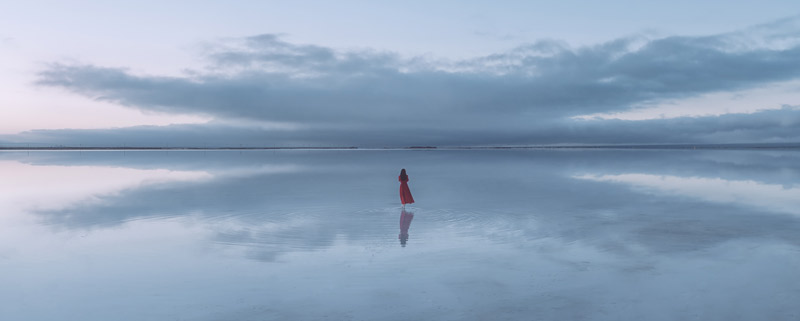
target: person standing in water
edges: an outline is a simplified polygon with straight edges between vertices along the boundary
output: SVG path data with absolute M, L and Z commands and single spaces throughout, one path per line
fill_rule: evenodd
M 398 179 L 401 184 L 399 192 L 400 192 L 400 197 L 403 209 L 405 206 L 407 204 L 415 203 L 407 183 L 409 179 L 405 169 L 401 169 L 401 171 Z

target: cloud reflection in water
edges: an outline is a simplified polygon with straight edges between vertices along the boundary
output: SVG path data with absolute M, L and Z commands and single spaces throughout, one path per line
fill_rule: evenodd
M 653 252 L 695 250 L 739 237 L 778 236 L 795 245 L 799 241 L 786 231 L 799 225 L 791 218 L 775 216 L 763 217 L 763 210 L 795 211 L 797 189 L 785 189 L 787 177 L 798 176 L 797 155 L 790 153 L 766 154 L 754 152 L 730 153 L 718 157 L 720 152 L 600 151 L 572 152 L 533 151 L 499 152 L 495 151 L 409 152 L 376 151 L 322 152 L 297 153 L 212 153 L 199 158 L 197 153 L 178 153 L 168 156 L 152 154 L 143 158 L 109 157 L 105 163 L 136 167 L 157 165 L 161 168 L 190 168 L 212 173 L 213 177 L 193 182 L 162 182 L 128 188 L 117 193 L 96 195 L 94 202 L 79 203 L 64 209 L 37 211 L 48 223 L 79 229 L 113 226 L 144 218 L 193 217 L 218 232 L 216 242 L 251 247 L 250 257 L 271 261 L 280 253 L 329 248 L 338 237 L 357 242 L 377 237 L 390 226 L 381 215 L 391 215 L 396 204 L 393 181 L 396 164 L 413 168 L 420 181 L 416 189 L 423 201 L 420 209 L 432 223 L 416 233 L 424 239 L 424 232 L 452 229 L 501 243 L 550 237 L 571 241 L 579 240 L 622 253 L 643 246 Z M 56 158 L 55 163 L 97 162 L 97 159 Z M 646 198 L 639 189 L 631 189 L 621 182 L 649 188 Z M 726 220 L 717 219 L 714 213 L 726 213 Z M 46 157 L 32 161 L 48 163 L 52 160 Z M 693 234 L 695 238 L 680 238 L 679 234 Z M 675 195 L 693 197 L 676 201 Z
M 589 175 L 575 176 L 575 178 L 604 182 L 610 182 L 626 184 L 643 189 L 648 193 L 656 195 L 673 195 L 684 196 L 701 199 L 705 201 L 719 203 L 734 203 L 752 207 L 757 210 L 766 210 L 800 215 L 800 187 L 790 187 L 774 184 L 765 184 L 753 181 L 739 181 L 714 178 L 663 176 L 633 173 L 631 174 L 607 175 Z
M 798 258 L 800 218 L 785 213 L 794 205 L 800 158 L 793 152 L 667 151 L 367 151 L 156 153 L 96 153 L 88 157 L 74 153 L 42 153 L 26 157 L 0 153 L 0 158 L 42 170 L 66 172 L 90 168 L 128 169 L 168 176 L 173 172 L 207 173 L 201 180 L 157 179 L 152 183 L 127 185 L 112 192 L 96 188 L 87 195 L 93 202 L 70 202 L 64 207 L 26 208 L 24 214 L 52 225 L 4 225 L 3 244 L 15 244 L 15 252 L 0 248 L 0 261 L 10 272 L 0 281 L 41 280 L 42 286 L 27 285 L 26 292 L 50 299 L 49 310 L 88 314 L 79 302 L 94 297 L 101 306 L 124 305 L 133 312 L 146 305 L 165 319 L 194 310 L 203 319 L 321 319 L 332 316 L 357 319 L 444 319 L 457 315 L 467 319 L 644 319 L 659 320 L 690 319 L 700 314 L 718 320 L 772 315 L 776 321 L 798 313 Z M 396 169 L 403 167 L 415 172 L 413 244 L 398 246 L 409 225 L 397 203 Z M 108 293 L 110 283 L 137 298 L 123 303 Z M 0 299 L 21 306 L 12 292 L 0 290 Z M 774 191 L 778 194 L 763 203 L 759 195 Z M 98 321 L 109 314 L 104 309 L 93 314 Z M 60 291 L 46 284 L 66 284 Z M 37 265 L 43 256 L 51 265 Z M 35 201 L 48 202 L 46 193 Z M 18 316 L 32 313 L 20 308 Z M 94 176 L 99 181 L 116 177 Z

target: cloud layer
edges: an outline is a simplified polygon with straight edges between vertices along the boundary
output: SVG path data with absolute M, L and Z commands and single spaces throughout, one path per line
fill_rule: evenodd
M 288 124 L 302 129 L 291 131 L 262 131 L 247 135 L 253 128 L 242 126 L 227 129 L 218 137 L 227 137 L 225 146 L 241 143 L 239 135 L 262 136 L 275 140 L 353 145 L 438 144 L 454 145 L 552 143 L 618 143 L 783 141 L 797 139 L 791 127 L 796 123 L 797 111 L 788 107 L 778 111 L 713 117 L 625 122 L 612 120 L 576 121 L 568 117 L 589 114 L 624 111 L 660 101 L 691 97 L 714 92 L 732 92 L 800 78 L 800 19 L 792 18 L 734 33 L 701 37 L 623 38 L 593 46 L 576 48 L 554 41 L 542 41 L 490 56 L 457 61 L 420 57 L 406 58 L 393 53 L 364 50 L 342 51 L 320 46 L 292 44 L 270 34 L 222 41 L 208 46 L 204 53 L 210 65 L 181 77 L 139 75 L 122 68 L 55 63 L 39 73 L 38 85 L 62 88 L 93 99 L 109 101 L 140 110 L 179 114 L 201 114 L 228 121 L 246 120 Z M 155 128 L 132 128 L 114 131 L 135 137 L 168 130 L 175 139 L 198 125 Z M 211 124 L 202 130 L 219 130 L 225 127 Z M 92 131 L 69 131 L 78 136 Z M 43 135 L 49 132 L 33 132 L 26 135 Z
M 800 109 L 787 106 L 779 110 L 768 110 L 751 114 L 730 114 L 719 116 L 674 118 L 636 121 L 626 120 L 560 120 L 544 122 L 530 129 L 516 130 L 473 128 L 466 127 L 460 129 L 420 128 L 413 130 L 390 128 L 365 130 L 361 128 L 343 128 L 337 129 L 321 128 L 268 130 L 255 126 L 242 126 L 219 123 L 174 125 L 166 126 L 143 126 L 115 129 L 87 129 L 35 130 L 12 136 L 0 137 L 7 145 L 11 143 L 34 143 L 38 146 L 47 145 L 91 146 L 220 147 L 358 146 L 363 147 L 397 147 L 419 145 L 450 146 L 481 145 L 568 144 L 638 144 L 742 142 L 751 143 L 784 143 L 800 141 Z

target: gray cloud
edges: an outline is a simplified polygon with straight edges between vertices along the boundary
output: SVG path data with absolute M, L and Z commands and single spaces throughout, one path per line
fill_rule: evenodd
M 415 195 L 427 203 L 417 214 L 428 215 L 427 224 L 445 223 L 453 229 L 485 229 L 487 238 L 504 237 L 495 228 L 512 228 L 525 238 L 555 237 L 566 240 L 588 240 L 608 250 L 625 252 L 631 244 L 644 245 L 656 253 L 693 251 L 731 240 L 755 237 L 777 238 L 792 244 L 800 244 L 796 232 L 800 219 L 785 213 L 733 203 L 721 203 L 700 199 L 679 199 L 668 193 L 651 195 L 621 183 L 595 182 L 571 178 L 575 175 L 644 174 L 754 182 L 795 187 L 800 171 L 797 154 L 792 152 L 760 153 L 749 151 L 702 151 L 690 152 L 591 150 L 577 153 L 546 151 L 512 151 L 505 153 L 490 151 L 443 151 L 415 153 L 387 151 L 357 152 L 314 151 L 306 153 L 282 152 L 251 152 L 240 155 L 234 152 L 203 153 L 101 153 L 96 157 L 87 157 L 74 153 L 39 153 L 21 158 L 35 165 L 141 167 L 177 170 L 200 170 L 215 174 L 215 178 L 207 181 L 147 184 L 105 195 L 99 195 L 63 209 L 34 211 L 46 223 L 60 228 L 83 229 L 114 227 L 139 219 L 190 216 L 199 216 L 202 221 L 230 223 L 221 225 L 215 241 L 255 247 L 255 259 L 268 260 L 283 252 L 329 247 L 339 235 L 355 241 L 397 236 L 396 206 L 396 182 L 392 179 L 401 164 L 412 169 Z M 281 173 L 258 173 L 263 166 L 293 164 L 304 170 Z M 481 204 L 503 204 L 503 211 L 487 209 Z M 420 220 L 412 225 L 415 233 L 426 228 Z M 565 203 L 563 195 L 582 195 Z M 224 175 L 232 169 L 245 175 Z M 486 193 L 487 188 L 505 193 Z M 615 212 L 611 217 L 597 214 Z M 613 234 L 607 229 L 612 221 Z M 563 213 L 585 213 L 576 216 Z M 392 213 L 389 220 L 383 213 Z
M 0 141 L 5 145 L 28 143 L 40 143 L 47 145 L 188 147 L 193 146 L 224 147 L 305 146 L 335 146 L 394 147 L 418 145 L 453 146 L 465 145 L 564 144 L 576 143 L 597 144 L 702 143 L 736 142 L 743 143 L 787 143 L 800 141 L 800 108 L 787 106 L 781 109 L 763 111 L 751 114 L 727 114 L 719 116 L 689 117 L 635 121 L 627 120 L 574 120 L 562 119 L 542 121 L 534 128 L 503 130 L 500 123 L 496 129 L 476 128 L 427 128 L 413 123 L 406 128 L 382 128 L 378 126 L 357 128 L 316 128 L 292 130 L 267 130 L 260 128 L 217 123 L 161 126 L 144 126 L 114 129 L 78 129 L 35 130 L 15 135 L 0 136 Z
M 542 41 L 497 54 L 463 61 L 436 60 L 424 57 L 404 58 L 394 53 L 371 51 L 340 51 L 320 46 L 291 44 L 272 34 L 223 41 L 208 46 L 204 52 L 209 61 L 208 68 L 183 77 L 139 76 L 125 69 L 56 63 L 39 73 L 39 85 L 63 88 L 94 99 L 112 101 L 136 109 L 169 113 L 209 115 L 218 119 L 242 119 L 284 122 L 306 125 L 307 130 L 262 132 L 247 128 L 226 128 L 224 145 L 255 141 L 278 144 L 278 138 L 284 141 L 345 145 L 445 144 L 594 143 L 728 142 L 783 141 L 797 139 L 795 132 L 776 113 L 788 115 L 792 125 L 797 118 L 795 110 L 740 115 L 631 122 L 613 120 L 585 122 L 570 120 L 569 116 L 629 110 L 642 104 L 723 91 L 736 91 L 800 77 L 800 28 L 796 17 L 734 33 L 700 37 L 624 38 L 588 47 L 572 48 L 556 41 Z M 221 126 L 138 127 L 115 132 L 134 135 L 175 130 L 173 138 L 194 130 L 219 130 Z M 25 134 L 39 136 L 54 132 L 41 131 Z M 71 131 L 77 136 L 91 131 Z
M 729 142 L 752 143 L 780 143 L 800 141 L 800 132 L 796 130 L 800 124 L 800 109 L 785 105 L 782 109 L 766 110 L 749 114 L 725 114 L 718 116 L 694 117 L 683 117 L 667 119 L 656 119 L 636 121 L 624 120 L 594 120 L 556 123 L 549 128 L 543 128 L 536 133 L 537 139 L 542 142 L 557 143 L 579 142 L 607 144 L 620 143 L 710 143 Z

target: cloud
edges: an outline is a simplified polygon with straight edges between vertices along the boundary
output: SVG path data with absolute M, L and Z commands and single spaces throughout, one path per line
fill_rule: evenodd
M 541 41 L 497 54 L 459 61 L 421 57 L 406 58 L 394 53 L 369 50 L 339 50 L 315 45 L 293 44 L 271 34 L 221 41 L 207 46 L 203 53 L 210 63 L 205 69 L 179 77 L 138 75 L 126 69 L 85 65 L 54 63 L 39 73 L 39 85 L 63 88 L 94 99 L 109 101 L 140 110 L 182 114 L 198 114 L 226 120 L 254 120 L 306 126 L 302 131 L 270 132 L 269 137 L 295 137 L 300 141 L 312 138 L 337 144 L 365 144 L 380 136 L 389 144 L 409 142 L 408 136 L 422 136 L 415 143 L 466 144 L 503 143 L 590 143 L 695 142 L 782 141 L 797 137 L 787 126 L 769 129 L 763 124 L 776 122 L 771 113 L 664 121 L 622 122 L 613 120 L 585 122 L 568 119 L 573 116 L 631 110 L 648 103 L 684 98 L 717 92 L 742 90 L 800 78 L 800 18 L 792 18 L 742 31 L 702 37 L 623 38 L 592 46 L 573 48 L 557 41 Z M 171 130 L 191 130 L 192 126 L 171 126 Z M 794 110 L 779 111 L 796 119 Z M 133 128 L 128 132 L 152 131 L 148 128 Z M 661 126 L 662 132 L 650 129 Z
M 112 193 L 95 194 L 91 202 L 80 202 L 64 208 L 32 211 L 46 223 L 62 228 L 80 230 L 120 226 L 134 220 L 173 217 L 195 217 L 214 226 L 216 242 L 253 246 L 260 254 L 257 259 L 271 259 L 280 253 L 329 247 L 339 237 L 358 242 L 374 238 L 396 237 L 399 211 L 393 204 L 397 201 L 395 176 L 400 164 L 411 168 L 415 196 L 427 204 L 416 212 L 430 224 L 445 223 L 451 230 L 474 229 L 481 238 L 499 240 L 510 235 L 530 239 L 555 238 L 567 241 L 589 241 L 604 249 L 625 252 L 643 245 L 655 252 L 694 251 L 732 240 L 767 236 L 798 245 L 796 231 L 800 221 L 785 212 L 796 213 L 798 156 L 795 152 L 757 153 L 747 151 L 722 153 L 709 151 L 690 152 L 590 150 L 576 153 L 545 151 L 488 152 L 438 151 L 434 154 L 384 151 L 348 152 L 323 151 L 297 152 L 199 153 L 103 153 L 94 158 L 76 153 L 38 153 L 28 156 L 0 155 L 44 167 L 59 165 L 60 170 L 86 165 L 119 168 L 158 168 L 169 171 L 189 170 L 212 174 L 214 178 L 191 182 L 165 182 L 145 184 Z M 778 191 L 767 203 L 761 198 L 739 194 Z M 411 224 L 415 234 L 427 228 L 421 220 Z M 475 204 L 503 204 L 501 210 L 482 207 Z M 613 232 L 596 228 L 613 222 Z M 564 203 L 564 195 L 581 195 Z M 586 213 L 577 217 L 563 213 Z
M 750 114 L 727 114 L 716 116 L 642 120 L 578 120 L 560 119 L 540 122 L 537 126 L 525 129 L 503 129 L 500 123 L 495 129 L 479 128 L 429 128 L 410 123 L 407 128 L 385 127 L 274 129 L 267 129 L 257 126 L 243 126 L 226 123 L 188 124 L 164 126 L 143 126 L 114 129 L 70 129 L 34 130 L 15 135 L 0 136 L 0 140 L 4 145 L 30 143 L 38 143 L 46 145 L 186 147 L 195 146 L 222 147 L 319 146 L 397 147 L 419 145 L 449 146 L 480 145 L 569 144 L 577 143 L 590 144 L 713 143 L 728 142 L 751 143 L 788 143 L 800 141 L 800 108 L 787 106 L 777 110 L 766 110 Z
M 762 184 L 752 181 L 735 181 L 716 178 L 708 178 L 669 176 L 635 173 L 628 173 L 619 175 L 591 175 L 575 176 L 575 178 L 603 182 L 609 182 L 627 184 L 643 190 L 647 193 L 658 194 L 677 195 L 702 199 L 708 202 L 713 202 L 725 204 L 736 203 L 760 209 L 767 209 L 772 211 L 800 215 L 800 188 L 796 187 L 787 188 L 783 185 L 776 184 L 772 185 Z
M 549 128 L 544 128 L 539 131 L 537 137 L 543 142 L 559 143 L 578 142 L 601 144 L 626 143 L 714 143 L 736 142 L 741 143 L 783 143 L 800 141 L 800 133 L 796 130 L 800 122 L 800 108 L 785 105 L 782 109 L 766 110 L 753 113 L 727 114 L 716 116 L 694 117 L 682 117 L 666 119 L 632 120 L 594 120 L 557 123 Z

